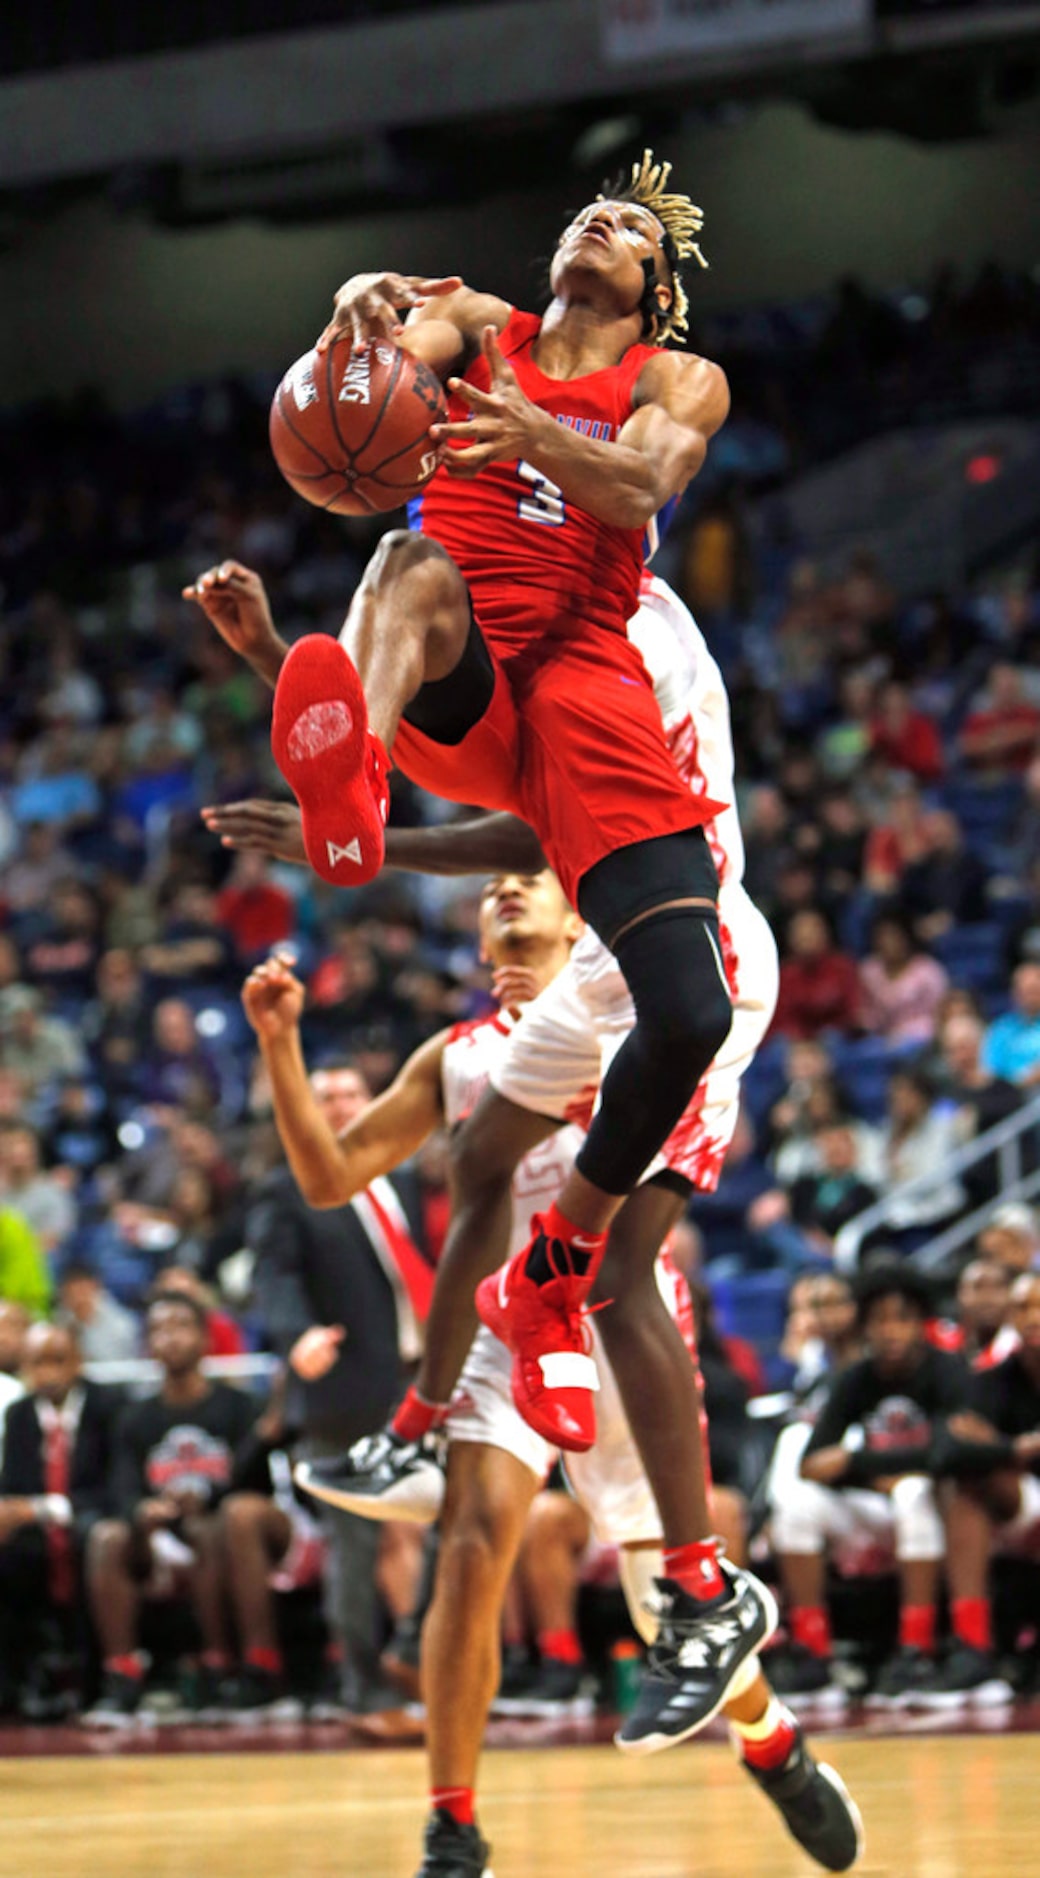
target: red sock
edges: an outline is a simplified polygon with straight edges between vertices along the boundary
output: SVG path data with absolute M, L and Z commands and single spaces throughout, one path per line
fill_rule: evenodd
M 547 1630 L 538 1633 L 537 1641 L 540 1655 L 545 1658 L 576 1666 L 584 1660 L 578 1633 L 573 1629 Z
M 936 1611 L 933 1605 L 903 1607 L 900 1614 L 899 1641 L 901 1646 L 912 1648 L 926 1654 L 933 1654 L 935 1647 Z
M 993 1648 L 991 1608 L 988 1598 L 964 1598 L 951 1600 L 951 1619 L 953 1632 L 957 1640 L 977 1650 L 988 1652 Z
M 430 1796 L 432 1809 L 447 1812 L 459 1825 L 473 1825 L 475 1820 L 474 1801 L 474 1790 L 469 1787 L 452 1787 L 444 1789 L 432 1789 Z
M 539 1228 L 545 1239 L 561 1241 L 567 1247 L 567 1266 L 573 1274 L 586 1281 L 586 1288 L 591 1287 L 606 1247 L 608 1233 L 586 1231 L 573 1223 L 553 1204 L 532 1223 Z M 548 1259 L 541 1242 L 537 1242 L 525 1261 L 524 1271 L 536 1284 L 543 1284 L 560 1275 Z
M 832 1656 L 832 1637 L 828 1614 L 823 1607 L 795 1607 L 790 1612 L 790 1630 L 793 1641 L 817 1657 L 828 1659 Z
M 246 1650 L 244 1654 L 244 1660 L 247 1666 L 279 1676 L 285 1667 L 281 1650 L 276 1648 L 254 1647 Z
M 104 1659 L 103 1666 L 106 1672 L 116 1673 L 139 1681 L 144 1675 L 144 1661 L 138 1652 L 129 1653 L 111 1656 Z
M 409 1386 L 403 1399 L 392 1419 L 391 1426 L 393 1432 L 404 1440 L 411 1441 L 419 1440 L 441 1424 L 447 1415 L 447 1405 L 428 1402 L 413 1386 Z
M 725 1592 L 726 1584 L 719 1568 L 715 1541 L 710 1539 L 681 1546 L 663 1548 L 663 1563 L 664 1575 L 694 1597 L 702 1601 L 710 1601 Z
M 761 1769 L 773 1769 L 783 1765 L 788 1758 L 798 1738 L 798 1725 L 793 1715 L 778 1704 L 779 1718 L 770 1732 L 761 1738 L 750 1738 L 744 1728 L 734 1724 L 741 1741 L 741 1750 L 746 1763 Z

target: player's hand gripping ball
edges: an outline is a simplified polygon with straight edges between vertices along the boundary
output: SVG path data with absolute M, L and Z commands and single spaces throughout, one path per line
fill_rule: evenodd
M 429 367 L 386 339 L 376 338 L 355 352 L 351 337 L 344 335 L 321 352 L 312 349 L 290 367 L 276 391 L 270 411 L 269 430 L 273 455 L 290 486 L 310 503 L 335 514 L 357 516 L 391 510 L 409 501 L 431 478 L 441 457 L 429 436 L 430 425 L 446 420 L 445 398 L 439 379 Z

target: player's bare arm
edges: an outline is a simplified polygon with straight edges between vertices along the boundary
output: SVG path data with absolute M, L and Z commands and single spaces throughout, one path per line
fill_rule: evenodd
M 234 560 L 228 560 L 201 573 L 194 583 L 182 589 L 182 597 L 199 606 L 225 643 L 242 658 L 262 681 L 273 689 L 289 648 L 276 630 L 262 579 L 255 571 Z
M 312 1093 L 302 1050 L 299 1025 L 306 991 L 284 957 L 275 956 L 254 969 L 243 988 L 243 1006 L 254 1030 L 270 1077 L 277 1126 L 294 1176 L 309 1205 L 329 1209 L 346 1203 L 376 1178 L 392 1171 L 422 1145 L 442 1121 L 441 1060 L 447 1032 L 432 1038 L 410 1057 L 392 1084 L 337 1138 Z
M 508 813 L 496 812 L 438 826 L 387 829 L 385 865 L 401 870 L 453 877 L 471 874 L 538 873 L 546 866 L 545 855 L 532 829 L 524 822 Z M 205 807 L 199 812 L 206 827 L 226 848 L 256 851 L 291 864 L 308 865 L 302 834 L 300 811 L 296 804 L 256 798 Z
M 636 407 L 614 443 L 593 440 L 560 423 L 526 398 L 490 327 L 484 332 L 483 347 L 492 379 L 489 392 L 452 377 L 448 386 L 470 407 L 470 419 L 431 426 L 431 440 L 449 446 L 443 465 L 451 476 L 474 477 L 492 461 L 522 459 L 531 464 L 559 488 L 565 498 L 611 526 L 641 528 L 672 498 L 680 494 L 704 464 L 709 441 L 728 415 L 729 397 L 724 372 L 709 361 L 663 352 L 644 367 L 635 389 Z
M 481 293 L 464 285 L 458 276 L 436 279 L 390 273 L 355 275 L 336 292 L 333 316 L 316 343 L 320 352 L 336 339 L 349 333 L 356 348 L 377 337 L 388 338 L 428 364 L 441 378 L 465 369 L 479 350 L 482 331 L 488 324 L 501 331 L 510 316 L 510 305 L 497 296 Z

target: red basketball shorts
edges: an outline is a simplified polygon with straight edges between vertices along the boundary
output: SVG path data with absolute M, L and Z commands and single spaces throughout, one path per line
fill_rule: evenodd
M 667 747 L 657 704 L 640 655 L 623 635 L 588 627 L 579 636 L 528 638 L 519 652 L 484 632 L 495 671 L 495 689 L 485 714 L 457 745 L 438 744 L 402 719 L 393 748 L 393 762 L 418 786 L 447 799 L 517 815 L 533 828 L 570 901 L 575 904 L 578 882 L 596 863 L 619 848 L 704 824 L 724 806 L 707 798 L 695 800 L 679 778 Z

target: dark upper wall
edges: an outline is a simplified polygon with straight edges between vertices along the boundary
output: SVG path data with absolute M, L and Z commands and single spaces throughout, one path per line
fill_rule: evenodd
M 473 282 L 531 304 L 537 298 L 534 257 L 548 254 L 563 211 L 575 206 L 571 184 L 565 191 L 297 229 L 240 222 L 182 233 L 151 228 L 98 202 L 81 204 L 22 232 L 0 259 L 0 293 L 6 359 L 0 398 L 7 405 L 39 393 L 66 393 L 84 383 L 100 384 L 121 405 L 135 404 L 160 387 L 236 369 L 278 369 L 307 347 L 324 321 L 331 293 L 348 273 L 380 265 L 435 272 L 460 271 Z M 707 211 L 703 243 L 713 270 L 692 280 L 695 302 L 707 308 L 787 298 L 823 289 L 846 271 L 877 285 L 923 282 L 935 264 L 947 258 L 971 266 L 991 256 L 1017 266 L 1040 265 L 1040 231 L 1034 205 L 1040 134 L 1031 128 L 985 141 L 922 146 L 883 132 L 854 135 L 821 127 L 796 106 L 774 104 L 734 125 L 692 130 L 667 148 L 679 179 Z

